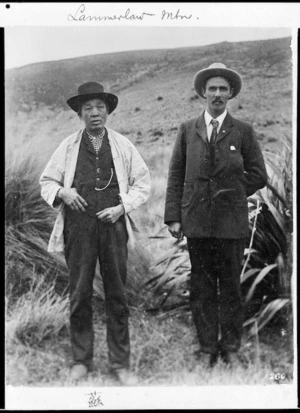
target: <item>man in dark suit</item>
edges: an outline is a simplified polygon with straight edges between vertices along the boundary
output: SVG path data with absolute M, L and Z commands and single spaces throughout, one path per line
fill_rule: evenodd
M 196 353 L 211 367 L 216 363 L 219 354 L 225 363 L 232 365 L 238 358 L 238 352 L 241 342 L 243 318 L 240 284 L 240 274 L 246 238 L 249 234 L 247 197 L 266 185 L 267 177 L 264 161 L 253 127 L 249 124 L 233 118 L 226 109 L 228 100 L 234 98 L 241 91 L 242 83 L 241 76 L 221 63 L 215 63 L 195 74 L 194 86 L 197 93 L 206 100 L 206 110 L 197 118 L 181 124 L 171 159 L 169 169 L 165 210 L 165 221 L 172 236 L 179 239 L 186 235 L 191 264 L 190 299 L 191 309 L 201 349 Z

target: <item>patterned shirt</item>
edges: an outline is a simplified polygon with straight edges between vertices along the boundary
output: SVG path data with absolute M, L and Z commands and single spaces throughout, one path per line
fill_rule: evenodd
M 93 136 L 89 134 L 86 132 L 94 148 L 96 153 L 98 153 L 99 152 L 102 145 L 104 134 L 105 136 L 105 132 L 102 137 L 100 136 Z

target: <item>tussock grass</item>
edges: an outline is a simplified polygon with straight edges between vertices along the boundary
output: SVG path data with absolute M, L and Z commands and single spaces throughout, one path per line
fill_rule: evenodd
M 9 313 L 6 328 L 6 336 L 11 343 L 18 341 L 26 346 L 37 347 L 43 346 L 46 340 L 55 340 L 67 326 L 68 314 L 68 301 L 66 297 L 62 297 L 56 294 L 53 286 L 48 287 L 43 279 L 35 285 L 29 292 L 21 296 L 14 305 L 13 309 Z
M 286 349 L 286 336 L 279 337 L 269 332 L 259 340 L 259 349 L 254 339 L 243 343 L 241 351 L 244 363 L 231 370 L 220 361 L 213 370 L 207 370 L 205 366 L 201 360 L 197 361 L 192 352 L 197 348 L 195 331 L 189 315 L 165 319 L 161 321 L 156 317 L 150 316 L 140 310 L 132 309 L 130 321 L 131 349 L 131 366 L 138 376 L 141 386 L 197 386 L 220 385 L 252 385 L 257 384 L 264 385 L 275 384 L 270 375 L 278 373 L 285 373 L 285 378 L 280 382 L 285 384 L 293 382 L 293 368 Z M 37 386 L 74 386 L 69 377 L 69 371 L 71 354 L 68 333 L 54 335 L 51 340 L 39 341 L 39 346 L 21 344 L 20 340 L 11 341 L 12 336 L 8 334 L 7 343 L 9 355 L 7 365 L 8 374 L 7 379 L 9 384 L 17 384 Z M 95 346 L 94 369 L 85 380 L 81 380 L 77 385 L 84 386 L 114 386 L 119 385 L 109 376 L 106 337 L 106 329 L 103 303 L 98 302 L 94 316 L 95 334 Z M 32 336 L 37 339 L 36 335 Z
M 24 293 L 30 290 L 33 284 L 43 276 L 47 276 L 50 284 L 54 279 L 60 280 L 58 287 L 62 292 L 66 287 L 66 282 L 63 281 L 66 276 L 66 266 L 63 258 L 59 256 L 55 257 L 47 253 L 47 245 L 54 222 L 55 214 L 42 199 L 40 195 L 39 179 L 41 168 L 31 147 L 30 142 L 15 149 L 10 148 L 7 152 L 5 195 L 5 254 L 6 288 L 8 304 Z

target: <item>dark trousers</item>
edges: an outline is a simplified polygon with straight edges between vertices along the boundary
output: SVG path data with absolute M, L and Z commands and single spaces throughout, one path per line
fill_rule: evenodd
M 70 324 L 71 340 L 74 363 L 84 363 L 90 369 L 92 365 L 94 337 L 92 307 L 93 283 L 97 259 L 99 259 L 104 288 L 107 323 L 107 339 L 110 368 L 115 369 L 129 367 L 129 358 L 130 350 L 128 320 L 129 312 L 125 287 L 127 271 L 127 243 L 128 239 L 124 215 L 114 224 L 105 224 L 94 217 L 67 210 L 66 215 L 64 232 L 65 240 L 65 255 L 70 275 Z
M 213 238 L 205 239 L 188 238 L 188 246 L 191 263 L 190 298 L 190 303 L 193 319 L 195 324 L 200 345 L 200 351 L 207 353 L 215 354 L 219 351 L 230 351 L 234 352 L 238 350 L 240 346 L 242 333 L 243 315 L 240 281 L 241 266 L 244 250 L 244 239 L 215 239 Z

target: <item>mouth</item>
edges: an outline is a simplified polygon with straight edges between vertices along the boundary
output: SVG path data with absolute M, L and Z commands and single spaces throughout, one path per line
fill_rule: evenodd
M 96 125 L 101 123 L 101 119 L 96 119 L 98 120 L 91 120 L 91 122 L 94 126 L 96 123 Z

